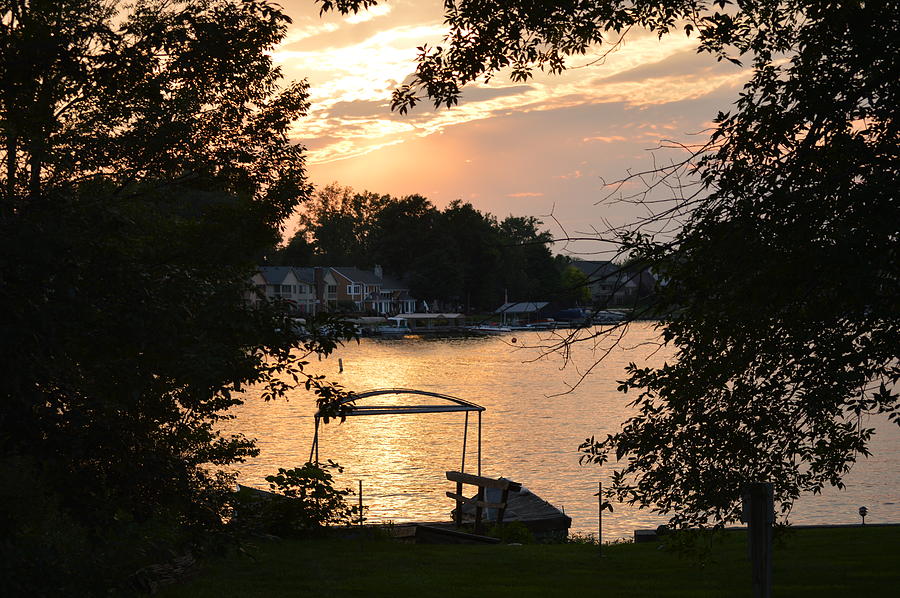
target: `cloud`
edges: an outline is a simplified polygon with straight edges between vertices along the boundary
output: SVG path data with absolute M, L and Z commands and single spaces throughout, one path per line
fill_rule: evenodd
M 534 197 L 543 197 L 545 193 L 535 192 L 520 192 L 518 193 L 512 193 L 505 196 L 513 198 Z
M 691 48 L 676 52 L 658 61 L 640 64 L 632 68 L 599 78 L 598 82 L 606 84 L 629 82 L 638 82 L 663 78 L 667 78 L 680 75 L 695 79 L 707 76 L 730 75 L 737 71 L 738 67 L 730 63 L 711 61 L 708 54 L 699 54 Z
M 620 141 L 627 141 L 627 138 L 619 135 L 613 135 L 611 136 L 602 136 L 586 137 L 581 140 L 584 142 L 591 142 L 596 141 L 606 143 L 610 143 Z
M 439 14 L 426 13 L 419 3 L 399 3 L 381 4 L 352 18 L 326 15 L 331 21 L 321 22 L 306 16 L 288 31 L 288 40 L 272 55 L 289 77 L 308 77 L 311 85 L 311 106 L 307 120 L 296 124 L 291 135 L 311 147 L 308 157 L 310 164 L 331 162 L 368 154 L 383 148 L 444 131 L 449 127 L 513 115 L 544 112 L 595 104 L 620 104 L 642 108 L 704 97 L 723 87 L 740 85 L 745 75 L 739 70 L 714 64 L 707 56 L 692 53 L 697 41 L 672 35 L 661 40 L 652 35 L 633 35 L 620 50 L 611 54 L 598 66 L 572 69 L 554 77 L 538 72 L 527 84 L 509 85 L 502 73 L 487 83 L 482 81 L 465 86 L 459 105 L 449 109 L 434 109 L 427 99 L 405 116 L 389 111 L 391 91 L 414 71 L 418 45 L 438 43 L 446 31 Z M 609 143 L 652 137 L 647 131 L 604 131 L 584 136 L 583 141 Z M 324 143 L 306 142 L 314 138 L 328 140 Z
M 316 36 L 331 33 L 336 31 L 341 27 L 336 23 L 316 23 L 303 26 L 298 25 L 290 28 L 280 45 L 281 49 Z
M 478 87 L 469 85 L 463 88 L 460 103 L 483 101 L 506 96 L 524 94 L 527 92 L 534 91 L 535 88 L 529 85 L 522 85 L 502 87 Z
M 344 19 L 347 23 L 354 24 L 362 23 L 389 14 L 391 11 L 391 6 L 387 4 L 378 4 L 368 9 L 348 16 Z
M 345 118 L 343 117 L 360 118 L 369 118 L 376 119 L 383 118 L 390 114 L 390 106 L 388 102 L 380 100 L 358 100 L 356 101 L 339 101 L 329 106 L 327 112 L 330 117 Z

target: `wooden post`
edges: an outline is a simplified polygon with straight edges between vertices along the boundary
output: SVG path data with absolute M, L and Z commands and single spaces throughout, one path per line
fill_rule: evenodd
M 469 418 L 469 411 L 465 411 L 464 433 L 462 449 L 462 455 L 460 472 L 465 474 L 465 467 L 467 444 L 467 434 Z
M 481 476 L 482 474 L 481 466 L 482 464 L 482 412 L 478 410 L 478 448 L 477 471 L 477 475 Z
M 743 497 L 743 509 L 744 519 L 748 525 L 748 549 L 752 570 L 752 585 L 754 598 L 772 598 L 772 547 L 774 515 L 773 483 L 752 483 L 746 487 Z
M 461 499 L 457 498 L 456 500 L 455 523 L 456 527 L 458 528 L 462 526 L 462 503 Z M 463 495 L 463 484 L 461 481 L 457 481 L 456 488 L 456 494 L 458 497 Z
M 508 486 L 502 490 L 501 501 L 500 501 L 503 506 L 498 510 L 497 517 L 497 524 L 498 526 L 502 525 L 505 512 L 506 506 L 508 502 L 509 492 L 509 488 Z
M 597 495 L 598 497 L 598 555 L 602 556 L 602 520 L 603 506 L 602 485 L 602 481 L 598 481 L 598 491 Z
M 363 524 L 363 484 L 361 478 L 359 481 L 359 525 L 362 526 Z
M 485 499 L 485 494 L 483 486 L 478 486 L 477 499 L 475 511 L 475 517 L 474 530 L 476 534 L 480 533 L 481 529 L 482 518 L 483 508 L 481 505 Z

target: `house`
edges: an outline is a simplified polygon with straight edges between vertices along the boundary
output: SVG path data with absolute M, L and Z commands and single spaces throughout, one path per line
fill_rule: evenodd
M 336 286 L 336 295 L 334 301 L 338 304 L 352 302 L 356 307 L 356 311 L 369 311 L 385 315 L 401 313 L 411 313 L 416 311 L 416 299 L 410 296 L 408 288 L 401 282 L 384 275 L 382 268 L 376 265 L 373 270 L 364 270 L 353 267 L 332 267 L 328 269 L 334 278 Z
M 608 261 L 573 260 L 570 264 L 585 274 L 588 280 L 592 304 L 599 307 L 614 306 L 628 306 L 652 294 L 656 281 L 648 268 L 644 268 L 629 266 L 620 266 Z
M 292 309 L 295 313 L 313 315 L 322 309 L 323 305 L 320 278 L 325 282 L 324 277 L 318 276 L 315 268 L 302 268 L 287 266 L 260 266 L 252 278 L 253 283 L 267 298 L 281 298 L 286 300 L 292 305 Z
M 252 278 L 252 282 L 264 297 L 280 298 L 288 301 L 297 315 L 313 315 L 325 310 L 345 309 L 349 307 L 352 311 L 363 312 L 368 311 L 384 315 L 415 312 L 417 300 L 410 296 L 408 288 L 400 282 L 384 275 L 382 269 L 377 265 L 373 271 L 349 267 L 320 267 L 260 266 Z M 251 296 L 249 300 L 254 301 L 257 297 Z

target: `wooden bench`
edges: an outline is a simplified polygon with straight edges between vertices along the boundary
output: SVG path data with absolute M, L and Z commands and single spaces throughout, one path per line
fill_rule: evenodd
M 508 501 L 508 496 L 510 491 L 518 492 L 522 488 L 521 484 L 509 480 L 489 478 L 449 470 L 446 474 L 447 479 L 456 483 L 456 493 L 446 492 L 446 495 L 456 501 L 456 507 L 454 520 L 457 527 L 461 527 L 463 506 L 471 504 L 475 507 L 475 533 L 480 532 L 483 510 L 488 508 L 497 509 L 497 525 L 502 524 Z M 486 502 L 485 497 L 485 491 L 486 487 L 501 490 L 501 498 L 499 502 Z M 463 494 L 463 484 L 478 486 L 478 490 L 475 496 L 468 498 Z

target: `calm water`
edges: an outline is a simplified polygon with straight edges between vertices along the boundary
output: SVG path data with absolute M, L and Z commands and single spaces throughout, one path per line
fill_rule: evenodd
M 504 476 L 522 483 L 573 517 L 573 531 L 588 533 L 597 530 L 597 482 L 608 482 L 608 468 L 579 465 L 577 447 L 586 437 L 613 432 L 628 415 L 626 396 L 615 391 L 626 363 L 662 364 L 672 353 L 653 344 L 657 336 L 650 324 L 634 325 L 618 347 L 571 393 L 555 396 L 566 391 L 593 361 L 588 350 L 578 351 L 566 368 L 558 356 L 538 360 L 539 351 L 520 347 L 540 344 L 550 333 L 518 333 L 497 337 L 446 339 L 365 339 L 341 349 L 336 356 L 315 364 L 316 371 L 329 375 L 351 390 L 406 387 L 448 394 L 480 404 L 487 409 L 483 416 L 482 474 L 490 476 Z M 341 482 L 354 488 L 361 481 L 370 521 L 448 520 L 452 502 L 443 492 L 452 489 L 443 472 L 460 468 L 464 418 L 463 413 L 351 417 L 344 423 L 325 426 L 320 437 L 320 459 L 333 459 L 346 468 Z M 869 510 L 868 522 L 900 522 L 900 470 L 897 457 L 900 449 L 900 431 L 891 424 L 875 422 L 879 431 L 873 443 L 873 457 L 858 464 L 847 480 L 847 489 L 800 499 L 790 517 L 793 524 L 858 522 L 857 507 L 865 505 Z M 287 401 L 265 403 L 251 390 L 245 404 L 234 411 L 238 418 L 228 427 L 257 439 L 261 456 L 239 467 L 241 482 L 266 488 L 263 478 L 281 467 L 301 466 L 309 456 L 313 431 L 314 398 L 299 390 Z M 614 514 L 604 513 L 604 538 L 626 537 L 636 528 L 654 527 L 664 520 L 642 510 L 616 504 Z M 476 416 L 471 414 L 466 469 L 473 472 L 476 466 Z M 344 372 L 338 373 L 338 356 L 343 360 Z

